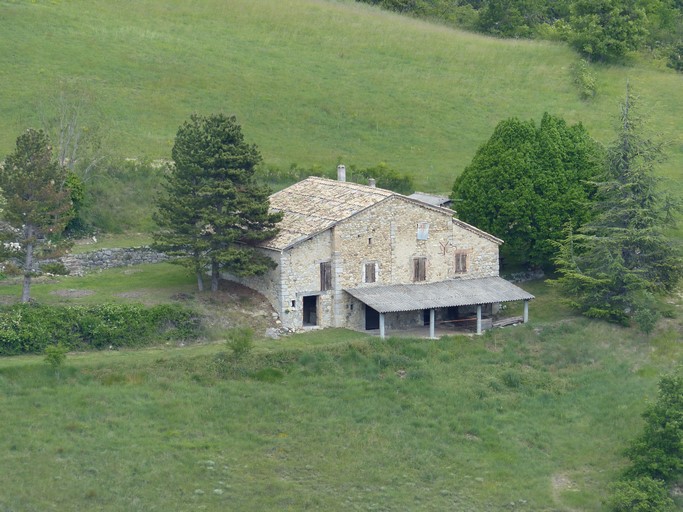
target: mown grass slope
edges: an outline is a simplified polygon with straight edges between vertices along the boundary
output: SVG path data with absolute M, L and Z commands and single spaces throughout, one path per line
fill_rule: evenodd
M 260 147 L 267 162 L 283 166 L 294 163 L 332 168 L 339 162 L 371 166 L 383 160 L 396 169 L 415 175 L 419 188 L 445 192 L 500 120 L 512 116 L 539 120 L 544 110 L 585 125 L 602 142 L 610 141 L 627 79 L 640 96 L 653 128 L 671 142 L 672 159 L 661 169 L 664 174 L 676 178 L 683 162 L 683 76 L 648 65 L 591 67 L 597 78 L 598 95 L 594 100 L 582 101 L 572 81 L 571 67 L 579 58 L 564 45 L 541 42 L 498 40 L 409 19 L 348 1 L 302 0 L 160 1 L 0 1 L 0 64 L 3 86 L 0 90 L 0 155 L 10 151 L 18 133 L 27 126 L 38 124 L 47 99 L 64 81 L 87 92 L 99 112 L 108 144 L 124 157 L 168 158 L 176 128 L 193 112 L 208 113 L 222 111 L 236 114 L 248 138 Z

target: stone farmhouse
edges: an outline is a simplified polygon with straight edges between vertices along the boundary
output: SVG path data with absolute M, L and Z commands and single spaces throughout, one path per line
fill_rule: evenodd
M 470 322 L 477 333 L 490 326 L 498 304 L 511 301 L 524 301 L 524 322 L 528 316 L 528 302 L 534 296 L 499 277 L 499 239 L 453 217 L 454 211 L 373 186 L 345 182 L 345 166 L 338 166 L 338 180 L 310 177 L 270 196 L 271 209 L 285 213 L 277 236 L 261 245 L 261 250 L 277 262 L 277 267 L 266 275 L 247 278 L 224 276 L 258 291 L 266 297 L 279 315 L 284 327 L 291 329 L 310 327 L 343 327 L 358 330 L 378 330 L 383 338 L 386 331 L 428 325 L 431 338 L 437 324 Z

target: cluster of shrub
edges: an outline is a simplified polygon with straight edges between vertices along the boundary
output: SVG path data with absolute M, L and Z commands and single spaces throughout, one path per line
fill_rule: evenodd
M 668 58 L 668 66 L 683 72 L 683 3 L 679 0 L 522 0 L 356 0 L 420 18 L 436 20 L 467 30 L 477 31 L 501 37 L 550 39 L 566 41 L 585 57 L 594 60 L 608 61 L 621 59 L 628 51 L 647 51 L 657 56 Z
M 71 350 L 102 349 L 145 346 L 165 340 L 194 340 L 201 335 L 200 318 L 194 311 L 180 305 L 168 304 L 149 307 L 139 304 L 119 304 L 107 303 L 94 305 L 56 306 L 33 303 L 24 303 L 0 308 L 0 356 L 43 352 L 50 346 L 62 346 Z
M 614 487 L 610 505 L 614 512 L 654 511 L 663 512 L 672 512 L 679 509 L 669 494 L 668 487 L 676 483 L 683 475 L 683 372 L 680 368 L 677 372 L 664 376 L 660 381 L 657 401 L 651 404 L 644 413 L 645 425 L 643 433 L 632 442 L 626 453 L 632 464 Z

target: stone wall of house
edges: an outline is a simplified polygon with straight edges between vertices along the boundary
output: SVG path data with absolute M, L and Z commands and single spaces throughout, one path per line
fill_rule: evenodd
M 331 231 L 325 231 L 281 253 L 276 251 L 266 250 L 263 251 L 279 265 L 267 275 L 242 278 L 226 274 L 223 277 L 240 283 L 262 293 L 269 301 L 280 317 L 283 328 L 298 330 L 304 326 L 303 309 L 303 297 L 308 296 L 317 297 L 317 306 L 316 317 L 317 325 L 326 327 L 332 325 L 333 290 L 321 291 L 320 266 L 321 262 L 332 262 Z
M 498 244 L 474 230 L 465 228 L 460 222 L 453 222 L 451 213 L 419 205 L 402 197 L 393 197 L 335 226 L 335 251 L 339 252 L 344 266 L 340 284 L 344 289 L 363 285 L 365 263 L 376 263 L 376 283 L 381 285 L 408 283 L 413 282 L 413 260 L 423 256 L 427 261 L 425 282 L 435 282 L 456 278 L 478 278 L 498 275 Z M 455 258 L 456 253 L 467 253 L 467 272 L 456 272 Z M 422 226 L 426 239 L 418 239 L 418 225 Z
M 77 254 L 70 254 L 63 257 L 58 260 L 67 268 L 72 275 L 79 275 L 98 270 L 134 265 L 167 261 L 169 258 L 166 254 L 155 251 L 147 247 L 135 247 L 131 248 L 121 248 L 101 249 L 85 253 Z
M 281 318 L 283 325 L 295 329 L 303 327 L 303 304 L 305 296 L 317 296 L 317 325 L 325 327 L 333 326 L 333 306 L 334 290 L 321 290 L 321 263 L 330 262 L 333 274 L 332 279 L 333 288 L 336 278 L 332 250 L 332 234 L 329 229 L 291 248 L 282 259 L 282 286 L 281 293 L 283 308 Z
M 317 304 L 316 323 L 322 327 L 347 327 L 361 330 L 365 329 L 365 306 L 343 290 L 351 287 L 413 283 L 413 260 L 419 256 L 427 259 L 425 283 L 458 278 L 464 279 L 498 275 L 498 243 L 477 230 L 453 220 L 450 212 L 425 206 L 402 197 L 392 197 L 283 252 L 266 251 L 278 264 L 278 269 L 265 276 L 243 279 L 226 276 L 254 289 L 266 296 L 280 316 L 283 327 L 296 330 L 303 327 L 304 313 L 303 309 L 304 297 L 314 297 Z M 398 328 L 422 323 L 422 311 L 399 315 L 387 315 L 387 328 Z M 320 264 L 324 262 L 330 262 L 332 274 L 332 290 L 321 290 Z M 455 253 L 467 253 L 467 272 L 456 272 Z M 364 283 L 366 263 L 374 265 L 376 277 L 375 283 Z M 426 239 L 418 240 L 418 223 L 424 230 L 428 224 Z
M 280 252 L 266 249 L 260 249 L 261 252 L 269 257 L 276 263 L 276 267 L 263 275 L 257 276 L 240 277 L 227 273 L 222 273 L 221 278 L 237 282 L 261 293 L 270 303 L 278 314 L 282 316 L 281 293 L 280 285 L 281 281 L 280 277 L 282 265 Z
M 499 275 L 497 242 L 464 224 L 453 220 L 450 213 L 420 205 L 401 197 L 393 197 L 338 224 L 334 229 L 334 250 L 341 267 L 334 287 L 339 290 L 335 306 L 335 325 L 361 329 L 365 327 L 365 306 L 341 290 L 353 287 L 413 283 L 414 258 L 425 257 L 427 262 L 425 282 L 436 282 L 448 279 L 467 279 Z M 419 325 L 421 321 L 421 311 L 414 315 L 404 314 L 398 316 L 386 315 L 386 327 L 405 327 L 404 323 Z M 467 257 L 467 272 L 456 272 L 455 253 L 465 253 Z M 365 264 L 374 264 L 376 284 L 365 283 Z M 423 239 L 418 239 L 418 224 L 422 229 Z

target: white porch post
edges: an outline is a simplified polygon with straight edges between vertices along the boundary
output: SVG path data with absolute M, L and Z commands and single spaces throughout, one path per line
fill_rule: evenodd
M 385 339 L 385 314 L 380 312 L 379 317 L 379 321 L 380 337 L 381 339 Z
M 435 337 L 435 309 L 431 308 L 433 309 L 430 309 L 430 324 L 429 337 L 432 339 L 436 338 Z
M 524 300 L 523 322 L 523 323 L 527 323 L 528 321 L 528 312 L 529 300 Z
M 477 328 L 476 332 L 477 334 L 481 334 L 482 330 L 482 308 L 481 304 L 477 304 Z

